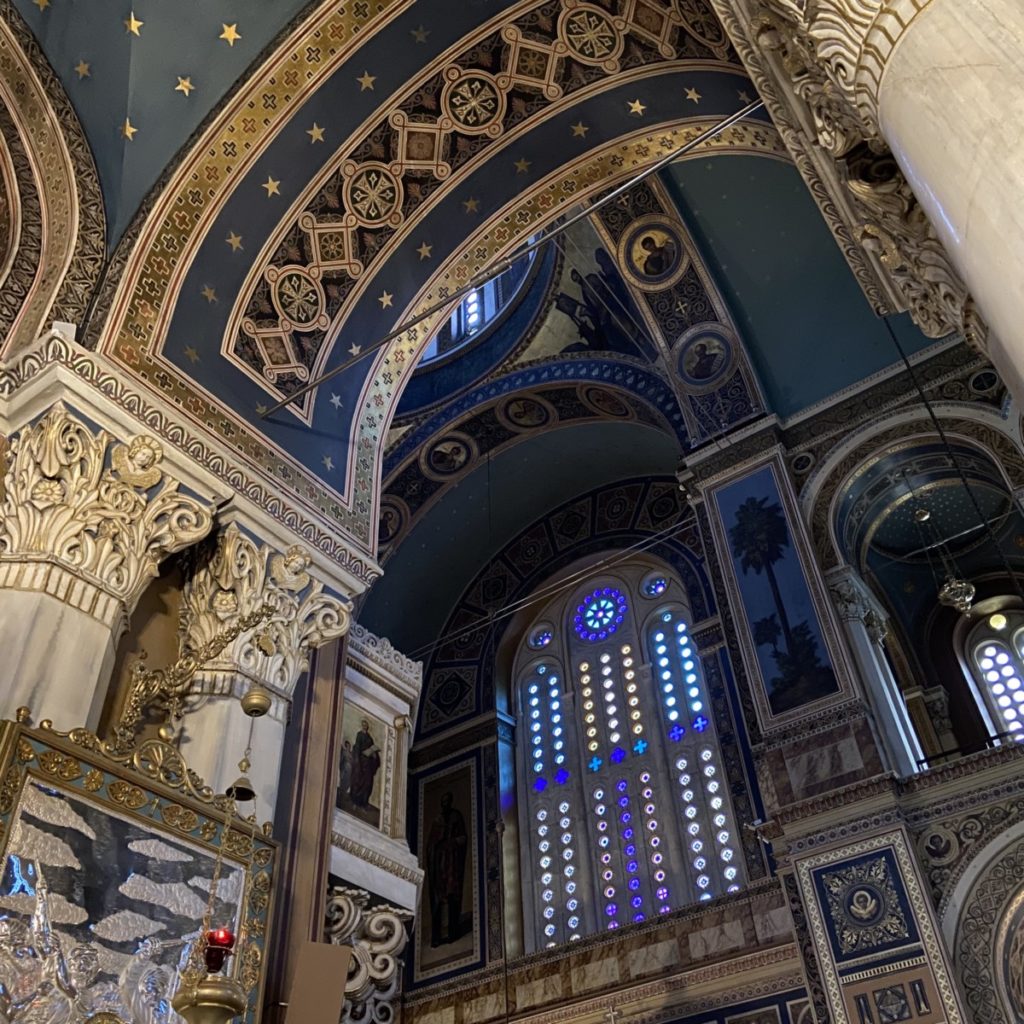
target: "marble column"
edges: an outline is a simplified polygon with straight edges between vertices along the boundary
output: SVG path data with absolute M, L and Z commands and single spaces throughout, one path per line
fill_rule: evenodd
M 295 685 L 308 664 L 311 649 L 345 633 L 350 623 L 350 600 L 327 592 L 322 582 L 311 575 L 311 555 L 297 544 L 280 553 L 232 523 L 192 554 L 185 586 L 181 614 L 181 645 L 183 652 L 199 651 L 244 616 L 260 617 L 259 624 L 242 632 L 216 656 L 205 660 L 191 681 L 185 703 L 180 747 L 189 765 L 216 791 L 223 791 L 239 775 L 238 762 L 246 749 L 251 725 L 237 701 L 253 685 L 268 690 L 273 700 L 270 714 L 254 723 L 250 776 L 257 793 L 257 818 L 271 819 L 276 802 L 284 735 Z
M 869 45 L 898 30 L 898 39 L 884 65 L 878 89 L 878 122 L 907 178 L 992 329 L 990 356 L 1020 402 L 1024 397 L 1024 293 L 1017 271 L 1024 261 L 1024 132 L 1024 7 L 1016 0 L 903 0 L 886 19 L 881 14 L 871 40 L 865 40 L 865 64 Z
M 877 135 L 888 145 L 929 221 L 990 329 L 989 355 L 1019 401 L 1024 400 L 1024 295 L 1016 270 L 1024 261 L 1024 133 L 1024 9 L 1018 0 L 831 0 L 822 0 L 806 9 L 807 30 L 832 81 L 871 135 Z M 895 191 L 890 201 L 902 203 Z M 936 263 L 933 274 L 943 273 Z
M 920 769 L 919 762 L 924 756 L 909 715 L 907 706 L 882 646 L 887 630 L 887 617 L 862 580 L 849 566 L 830 572 L 827 583 L 873 715 L 881 749 L 889 769 L 902 776 L 913 774 Z
M 155 438 L 141 434 L 124 443 L 57 401 L 41 417 L 12 432 L 5 458 L 6 470 L 0 490 L 0 647 L 4 662 L 0 717 L 12 718 L 18 706 L 27 705 L 37 720 L 50 719 L 58 729 L 96 728 L 112 669 L 116 645 L 141 594 L 165 557 L 199 541 L 213 526 L 210 507 L 179 489 L 179 482 L 166 472 L 163 448 Z

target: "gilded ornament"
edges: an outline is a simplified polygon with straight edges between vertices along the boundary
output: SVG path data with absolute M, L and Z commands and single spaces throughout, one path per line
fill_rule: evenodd
M 199 825 L 199 817 L 195 812 L 175 804 L 164 804 L 160 810 L 162 819 L 173 828 L 185 833 L 191 833 Z
M 24 774 L 22 769 L 15 765 L 11 765 L 5 774 L 3 784 L 0 788 L 0 813 L 7 814 L 12 810 L 17 796 L 21 789 Z
M 108 786 L 108 793 L 113 801 L 136 811 L 147 803 L 147 797 L 142 789 L 121 780 L 115 780 Z
M 42 752 L 39 757 L 41 768 L 49 774 L 54 775 L 65 781 L 72 781 L 82 776 L 82 767 L 77 760 L 59 751 L 48 750 Z
M 35 757 L 35 752 L 32 746 L 25 739 L 20 739 L 17 747 L 19 760 L 24 763 L 32 761 Z
M 83 785 L 86 790 L 93 793 L 97 792 L 102 788 L 104 781 L 104 774 L 100 771 L 96 769 L 90 769 L 86 774 L 83 780 Z

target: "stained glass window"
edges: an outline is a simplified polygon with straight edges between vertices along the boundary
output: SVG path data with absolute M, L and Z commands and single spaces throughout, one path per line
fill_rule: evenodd
M 651 573 L 650 566 L 637 565 L 613 578 L 599 578 L 546 606 L 525 634 L 517 663 L 521 800 L 528 822 L 524 835 L 525 920 L 535 948 L 557 945 L 600 930 L 615 929 L 738 889 L 745 879 L 717 730 L 681 584 L 666 572 Z M 541 627 L 546 635 L 543 650 L 538 650 L 536 636 Z
M 1024 740 L 1024 613 L 1007 611 L 990 614 L 973 629 L 969 636 L 967 648 L 975 694 L 982 716 L 992 735 L 1011 737 L 1016 740 Z

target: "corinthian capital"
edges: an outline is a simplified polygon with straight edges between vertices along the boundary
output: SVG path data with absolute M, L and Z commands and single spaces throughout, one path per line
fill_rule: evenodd
M 94 431 L 57 402 L 43 418 L 11 440 L 3 491 L 0 495 L 0 561 L 6 582 L 22 589 L 43 589 L 69 598 L 67 575 L 86 582 L 90 592 L 98 591 L 115 600 L 123 612 L 132 610 L 148 579 L 156 575 L 159 563 L 167 556 L 201 540 L 213 525 L 210 511 L 193 498 L 179 493 L 177 481 L 170 479 L 161 468 L 163 449 L 156 439 L 142 434 L 126 444 L 119 443 L 102 430 Z
M 310 649 L 345 633 L 350 623 L 350 601 L 330 594 L 309 572 L 312 557 L 301 546 L 291 546 L 283 554 L 243 533 L 234 523 L 220 533 L 214 545 L 201 553 L 185 587 L 181 619 L 181 649 L 200 650 L 239 619 L 271 608 L 264 625 L 240 634 L 214 661 L 206 663 L 200 676 L 242 677 L 289 697 L 300 672 L 307 667 Z

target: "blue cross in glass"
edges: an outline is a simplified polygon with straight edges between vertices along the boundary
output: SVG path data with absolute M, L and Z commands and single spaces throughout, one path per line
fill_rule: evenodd
M 538 778 L 534 783 L 534 789 L 538 792 L 542 792 L 547 786 L 546 780 L 542 778 Z
M 595 755 L 590 760 L 588 764 L 589 769 L 593 772 L 597 772 L 601 767 L 603 763 L 602 759 Z
M 638 755 L 642 755 L 646 750 L 648 746 L 647 741 L 640 737 L 633 746 L 633 752 Z
M 675 723 L 669 731 L 668 735 L 673 742 L 677 742 L 681 740 L 685 733 L 685 729 L 680 724 Z
M 692 721 L 693 728 L 699 732 L 703 732 L 708 727 L 709 723 L 708 719 L 701 715 L 700 715 Z
M 564 768 L 560 768 L 555 776 L 555 782 L 562 786 L 569 778 L 569 772 Z
M 610 755 L 610 760 L 614 763 L 619 763 L 626 757 L 626 752 L 620 747 L 616 747 Z

